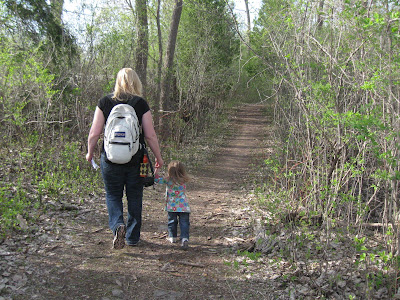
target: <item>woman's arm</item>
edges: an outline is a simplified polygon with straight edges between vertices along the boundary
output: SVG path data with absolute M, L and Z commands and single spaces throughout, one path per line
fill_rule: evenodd
M 86 160 L 90 162 L 92 159 L 94 154 L 94 150 L 97 144 L 97 142 L 103 130 L 105 122 L 105 119 L 103 113 L 99 107 L 96 107 L 96 109 L 94 115 L 93 122 L 89 133 L 88 140 L 88 152 L 86 155 Z
M 152 116 L 150 111 L 147 111 L 142 117 L 142 124 L 145 138 L 155 157 L 155 168 L 161 168 L 163 164 L 163 160 L 161 154 L 158 139 L 156 133 L 154 129 Z

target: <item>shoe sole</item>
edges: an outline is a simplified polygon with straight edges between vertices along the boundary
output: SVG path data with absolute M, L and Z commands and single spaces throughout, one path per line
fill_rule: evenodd
M 132 244 L 127 243 L 125 244 L 131 247 L 136 247 L 140 245 L 141 244 L 140 240 L 139 242 Z
M 188 250 L 189 245 L 188 247 L 188 241 L 184 241 L 181 247 L 182 250 Z
M 124 225 L 120 225 L 117 230 L 116 235 L 113 242 L 113 248 L 116 249 L 120 249 L 124 248 L 125 244 L 125 240 L 126 228 Z

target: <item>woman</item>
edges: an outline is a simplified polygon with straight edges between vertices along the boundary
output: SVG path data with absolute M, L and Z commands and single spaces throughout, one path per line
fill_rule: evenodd
M 108 161 L 105 154 L 104 145 L 101 154 L 101 170 L 106 192 L 106 200 L 109 217 L 109 226 L 114 235 L 113 246 L 116 250 L 125 247 L 125 242 L 130 246 L 136 246 L 140 239 L 143 187 L 139 172 L 140 165 L 139 161 L 141 153 L 136 154 L 128 164 L 115 164 Z M 152 117 L 149 106 L 145 100 L 140 97 L 142 94 L 142 84 L 136 72 L 129 68 L 124 68 L 118 72 L 115 86 L 114 93 L 106 96 L 100 99 L 96 108 L 93 121 L 88 138 L 88 152 L 86 156 L 87 161 L 91 162 L 94 152 L 95 147 L 107 121 L 108 116 L 115 105 L 122 103 L 126 103 L 131 99 L 139 96 L 140 98 L 133 106 L 143 130 L 144 136 L 155 157 L 155 168 L 160 168 L 163 164 L 158 141 L 153 125 Z M 126 226 L 123 215 L 123 204 L 122 200 L 124 188 L 126 192 L 128 207 L 127 221 Z

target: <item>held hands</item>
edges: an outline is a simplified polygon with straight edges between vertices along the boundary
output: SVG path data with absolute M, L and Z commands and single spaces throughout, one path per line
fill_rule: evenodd
M 163 165 L 164 163 L 162 159 L 159 159 L 155 158 L 155 171 L 156 169 L 155 173 L 156 173 L 158 168 L 159 170 Z

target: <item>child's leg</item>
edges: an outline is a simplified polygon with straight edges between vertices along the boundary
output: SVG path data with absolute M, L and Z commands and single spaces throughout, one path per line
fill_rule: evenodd
M 180 233 L 181 240 L 189 240 L 190 219 L 189 221 L 189 219 L 190 213 L 182 212 L 180 213 L 179 214 Z
M 179 214 L 180 234 L 182 242 L 181 243 L 181 247 L 183 250 L 187 250 L 188 249 L 189 237 L 189 229 L 190 225 L 189 216 L 191 214 L 187 213 L 182 213 L 184 212 L 180 213 Z
M 177 232 L 178 218 L 177 213 L 172 212 L 168 212 L 168 234 L 169 238 L 176 239 L 177 237 Z

